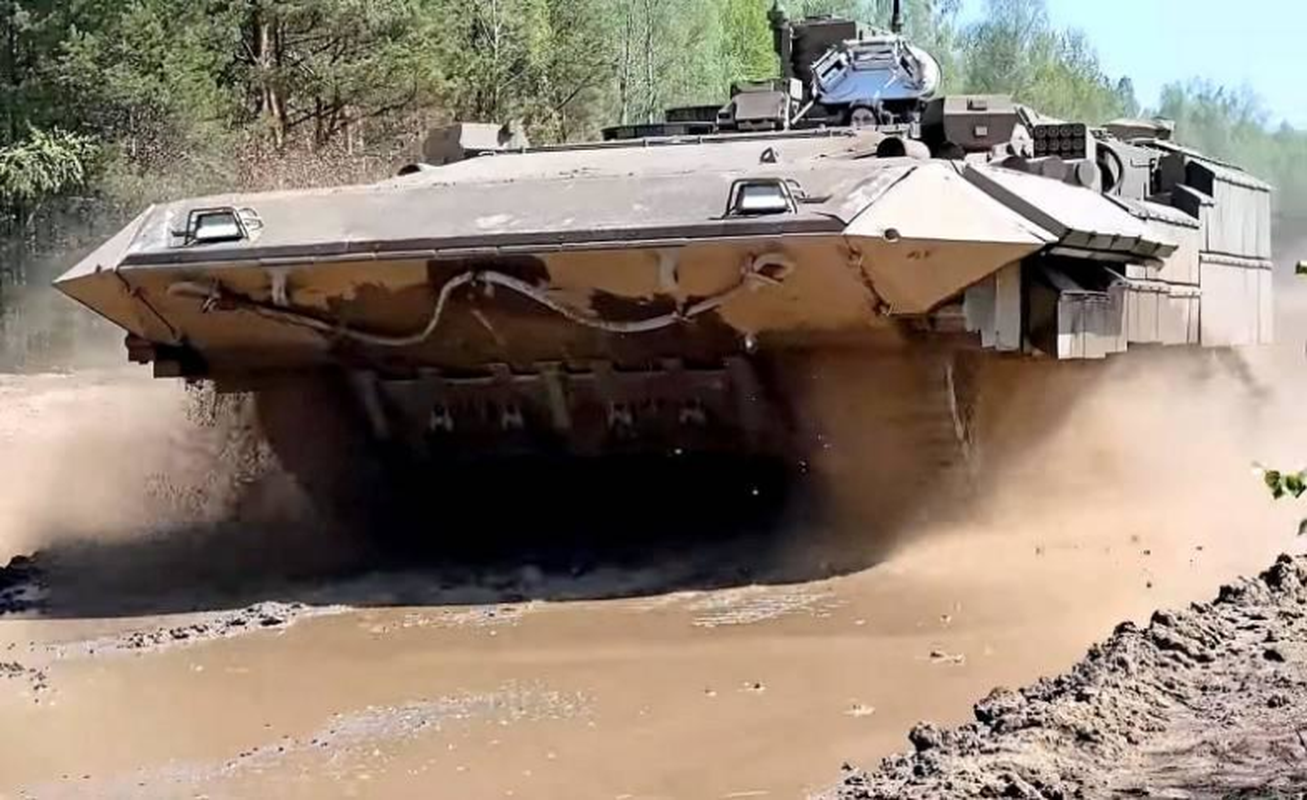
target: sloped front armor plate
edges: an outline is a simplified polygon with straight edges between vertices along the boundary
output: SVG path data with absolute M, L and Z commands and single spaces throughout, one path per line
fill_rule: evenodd
M 872 202 L 844 231 L 852 247 L 863 254 L 862 267 L 893 314 L 925 313 L 962 290 L 1007 265 L 1044 247 L 1054 237 L 966 181 L 951 162 L 927 162 L 913 168 Z

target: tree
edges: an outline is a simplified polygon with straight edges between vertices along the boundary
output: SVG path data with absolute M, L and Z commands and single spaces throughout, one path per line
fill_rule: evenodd
M 430 55 L 424 51 L 425 35 L 435 20 L 421 13 L 415 0 L 247 0 L 238 23 L 239 43 L 235 58 L 235 75 L 242 84 L 251 110 L 267 127 L 279 147 L 304 125 L 311 129 L 311 143 L 319 146 L 342 134 L 358 134 L 360 123 L 388 116 L 421 103 L 433 84 Z
M 618 96 L 617 116 L 621 122 L 658 120 L 669 106 L 718 102 L 722 100 L 731 81 L 750 76 L 737 72 L 730 52 L 745 53 L 750 60 L 757 60 L 757 51 L 744 45 L 739 26 L 732 30 L 732 25 L 756 26 L 756 9 L 749 9 L 743 2 L 729 14 L 718 5 L 691 0 L 615 0 L 618 22 L 616 53 Z
M 756 80 L 770 78 L 778 74 L 778 65 L 772 42 L 772 34 L 767 16 L 768 5 L 765 0 L 721 0 L 718 13 L 722 39 L 720 59 L 728 80 Z
M 1091 45 L 1082 32 L 1058 30 L 1052 26 L 1043 0 L 987 0 L 985 19 L 970 26 L 962 33 L 960 47 L 966 91 L 980 93 L 1006 93 L 1046 114 L 1098 123 L 1129 113 L 1130 99 L 1103 72 Z
M 88 139 L 61 131 L 47 132 L 32 128 L 25 139 L 0 149 L 0 209 L 10 210 L 16 207 L 33 208 L 46 198 L 82 184 L 87 176 L 86 158 L 91 148 Z
M 50 73 L 62 96 L 67 125 L 92 133 L 111 145 L 140 170 L 156 170 L 212 144 L 229 130 L 241 111 L 241 104 L 226 85 L 231 58 L 230 45 L 237 15 L 233 10 L 171 0 L 139 0 L 122 6 L 117 14 L 103 15 L 70 28 L 59 46 Z
M 543 26 L 543 35 L 539 45 L 545 55 L 539 60 L 534 82 L 536 96 L 539 101 L 535 122 L 538 136 L 546 141 L 566 141 L 595 134 L 598 128 L 609 121 L 605 118 L 611 98 L 615 66 L 614 49 L 611 43 L 612 24 L 602 0 L 549 0 Z
M 468 2 L 432 0 L 432 8 L 446 8 L 445 21 L 432 36 L 427 57 L 438 64 L 443 84 L 437 100 L 448 116 L 459 120 L 494 122 L 521 121 L 535 141 L 554 141 L 592 133 L 601 121 L 596 111 L 607 103 L 615 78 L 614 19 L 607 0 L 472 0 Z
M 47 132 L 31 127 L 24 139 L 0 148 L 0 232 L 4 246 L 0 251 L 0 294 L 5 286 L 24 283 L 28 248 L 35 238 L 34 223 L 43 203 L 73 189 L 80 188 L 87 178 L 87 161 L 92 151 L 91 143 L 83 137 L 60 131 Z
M 870 23 L 877 18 L 880 4 L 877 0 L 793 0 L 785 5 L 792 18 L 800 18 L 808 16 L 830 15 Z
M 1126 117 L 1137 117 L 1141 112 L 1141 107 L 1137 97 L 1133 82 L 1128 76 L 1123 76 L 1116 83 L 1116 93 L 1123 112 Z

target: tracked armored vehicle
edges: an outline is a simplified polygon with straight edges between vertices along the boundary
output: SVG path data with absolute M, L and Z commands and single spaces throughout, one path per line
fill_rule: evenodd
M 162 377 L 212 381 L 219 389 L 297 398 L 286 386 L 325 385 L 354 415 L 362 438 L 401 458 L 450 463 L 531 453 L 568 456 L 743 454 L 800 467 L 856 471 L 867 491 L 900 496 L 918 476 L 975 457 L 984 402 L 998 414 L 1022 391 L 1064 406 L 1071 398 L 1043 389 L 1042 376 L 1074 373 L 1074 362 L 1126 358 L 1136 349 L 1233 347 L 1271 340 L 1270 187 L 1239 169 L 1179 146 L 1163 122 L 1122 120 L 1102 127 L 1048 118 L 1003 96 L 939 96 L 939 65 L 894 29 L 867 33 L 840 19 L 791 21 L 777 11 L 772 18 L 783 74 L 774 82 L 739 86 L 721 107 L 670 109 L 664 122 L 609 128 L 602 141 L 530 147 L 519 133 L 496 125 L 457 125 L 432 133 L 421 162 L 376 185 L 200 198 L 152 206 L 57 281 L 59 289 L 127 330 L 126 353 Z M 299 417 L 313 400 L 270 400 L 283 419 Z

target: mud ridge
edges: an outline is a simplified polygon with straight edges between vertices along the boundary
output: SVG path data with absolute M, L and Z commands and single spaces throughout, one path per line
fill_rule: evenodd
M 1303 797 L 1307 791 L 1307 557 L 1283 555 L 1262 575 L 1222 587 L 1216 600 L 1176 611 L 1157 611 L 1145 628 L 1126 622 L 1068 672 L 1019 690 L 996 689 L 974 707 L 976 721 L 951 730 L 920 722 L 908 735 L 915 752 L 888 757 L 872 772 L 846 767 L 842 784 L 829 796 L 843 800 L 985 797 L 1047 798 L 1150 797 L 1166 798 Z
M 265 601 L 235 610 L 188 616 L 187 620 L 178 623 L 131 629 L 123 632 L 90 639 L 49 645 L 48 649 L 58 658 L 63 658 L 146 651 L 150 652 L 203 643 L 257 632 L 283 629 L 307 618 L 343 613 L 352 610 L 344 606 L 313 607 L 299 602 L 284 603 L 275 601 Z
M 283 629 L 305 618 L 345 613 L 352 608 L 337 604 L 312 606 L 302 602 L 284 602 L 269 600 L 230 610 L 183 615 L 179 618 L 148 627 L 133 628 L 114 634 L 84 640 L 47 645 L 58 658 L 137 651 L 157 651 L 267 630 Z M 41 563 L 42 555 L 38 552 L 28 556 L 15 556 L 7 566 L 0 567 L 0 618 L 10 615 L 39 616 L 45 611 L 49 593 Z M 29 677 L 34 690 L 45 690 L 47 682 L 44 673 L 24 667 L 20 664 L 0 661 L 0 678 Z

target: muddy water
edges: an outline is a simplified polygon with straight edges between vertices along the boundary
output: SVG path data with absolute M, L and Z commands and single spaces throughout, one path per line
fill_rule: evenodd
M 1295 549 L 1293 508 L 1269 504 L 1247 469 L 1252 458 L 1279 459 L 1298 440 L 1273 403 L 1222 385 L 1176 403 L 1188 388 L 1173 376 L 1142 378 L 1128 414 L 1120 414 L 1121 393 L 1090 405 L 1073 428 L 1016 464 L 968 520 L 925 529 L 885 559 L 847 574 L 769 585 L 718 581 L 713 587 L 660 591 L 641 567 L 624 564 L 574 593 L 568 575 L 525 575 L 537 600 L 493 603 L 495 591 L 472 592 L 422 570 L 264 583 L 237 593 L 201 582 L 191 588 L 192 614 L 160 616 L 173 602 L 137 610 L 0 619 L 0 659 L 29 671 L 0 681 L 0 797 L 397 797 L 736 798 L 801 796 L 832 784 L 842 762 L 866 763 L 905 745 L 904 731 L 920 718 L 959 723 L 977 697 L 997 684 L 1016 685 L 1065 668 L 1122 618 L 1144 619 L 1155 607 L 1208 597 L 1218 583 L 1265 566 L 1276 552 Z M 97 507 L 106 506 L 115 530 L 133 525 L 141 509 L 126 499 L 152 447 L 138 435 L 171 418 L 140 411 L 144 390 L 136 380 L 97 378 L 4 379 L 8 419 L 0 468 L 10 513 L 0 531 L 0 557 L 87 534 Z M 208 625 L 252 598 L 307 601 L 275 624 Z M 114 423 L 94 426 L 69 410 L 88 407 Z M 796 553 L 810 534 L 800 524 L 787 534 Z M 198 633 L 175 639 L 166 630 L 199 621 Z M 130 631 L 165 632 L 136 647 Z M 64 431 L 93 449 L 65 449 Z M 31 460 L 50 452 L 62 454 L 55 465 Z

